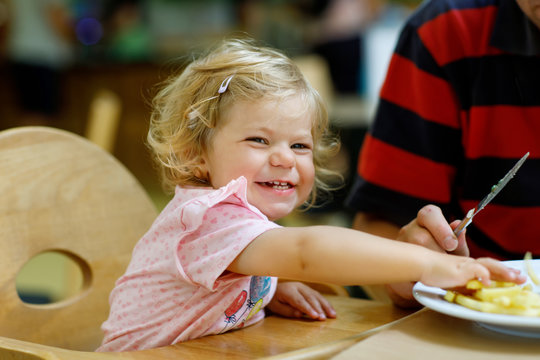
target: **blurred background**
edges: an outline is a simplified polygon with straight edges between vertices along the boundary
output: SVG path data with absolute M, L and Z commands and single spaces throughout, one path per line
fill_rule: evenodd
M 18 126 L 41 125 L 57 127 L 88 137 L 109 151 L 133 173 L 150 194 L 160 210 L 171 196 L 163 193 L 144 143 L 149 120 L 150 102 L 159 84 L 171 74 L 179 71 L 192 56 L 223 38 L 233 36 L 250 36 L 282 51 L 295 60 L 327 103 L 332 125 L 343 141 L 342 150 L 333 163 L 346 179 L 345 187 L 323 206 L 308 213 L 295 213 L 281 222 L 286 225 L 301 225 L 312 222 L 349 226 L 352 216 L 341 205 L 356 168 L 357 154 L 372 117 L 377 97 L 396 38 L 404 21 L 419 4 L 420 0 L 97 0 L 0 0 L 0 130 Z M 38 286 L 21 280 L 21 288 Z

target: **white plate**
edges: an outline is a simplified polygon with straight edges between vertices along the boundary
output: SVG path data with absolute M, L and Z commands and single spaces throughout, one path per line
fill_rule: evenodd
M 447 302 L 443 297 L 447 291 L 440 288 L 427 286 L 419 282 L 413 288 L 413 294 L 416 300 L 426 307 L 441 313 L 459 318 L 478 322 L 479 325 L 489 329 L 507 334 L 529 337 L 540 338 L 540 317 L 532 317 L 509 315 L 486 313 L 474 310 L 452 303 Z M 523 274 L 527 274 L 524 261 L 504 261 L 507 266 L 521 270 Z M 536 273 L 540 276 L 540 260 L 532 260 L 532 266 Z M 528 278 L 528 282 L 533 286 L 533 291 L 540 293 L 540 287 L 535 285 Z

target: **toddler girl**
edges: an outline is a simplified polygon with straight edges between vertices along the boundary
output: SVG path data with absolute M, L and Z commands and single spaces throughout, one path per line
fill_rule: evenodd
M 474 277 L 488 283 L 491 276 L 510 281 L 523 282 L 524 278 L 493 259 L 474 259 L 443 254 L 418 246 L 386 239 L 344 228 L 325 226 L 286 228 L 273 223 L 300 206 L 311 206 L 328 187 L 334 175 L 326 166 L 326 160 L 338 149 L 338 142 L 329 135 L 327 113 L 319 95 L 308 83 L 292 61 L 275 50 L 258 47 L 246 40 L 228 40 L 204 57 L 191 63 L 179 76 L 173 77 L 156 98 L 147 141 L 160 166 L 165 185 L 175 189 L 174 197 L 134 248 L 131 262 L 125 274 L 118 280 L 110 298 L 111 308 L 109 319 L 102 326 L 106 336 L 99 351 L 120 351 L 154 348 L 251 325 L 263 319 L 265 307 L 280 315 L 294 317 L 305 316 L 320 320 L 336 316 L 334 309 L 324 297 L 304 284 L 296 282 L 278 282 L 277 278 L 351 285 L 420 281 L 428 285 L 447 287 L 463 285 Z

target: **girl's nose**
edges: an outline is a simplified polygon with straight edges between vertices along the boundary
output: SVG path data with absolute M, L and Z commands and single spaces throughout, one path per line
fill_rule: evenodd
M 286 146 L 276 146 L 272 151 L 270 158 L 270 164 L 273 166 L 279 166 L 289 168 L 294 166 L 295 162 L 295 158 L 294 153 L 290 147 Z

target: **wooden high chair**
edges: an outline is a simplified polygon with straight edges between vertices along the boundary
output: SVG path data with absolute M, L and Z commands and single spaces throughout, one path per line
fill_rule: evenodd
M 154 205 L 137 180 L 112 156 L 86 139 L 64 131 L 45 127 L 21 127 L 0 132 L 0 305 L 0 359 L 121 359 L 132 358 L 114 354 L 103 354 L 91 352 L 101 343 L 102 335 L 100 325 L 107 318 L 109 310 L 108 297 L 116 279 L 124 272 L 129 261 L 134 244 L 149 227 L 157 215 Z M 66 255 L 75 261 L 82 273 L 82 289 L 69 299 L 46 305 L 33 305 L 25 303 L 19 298 L 15 285 L 17 275 L 23 265 L 35 256 L 46 251 L 55 251 Z M 154 359 L 148 352 L 143 358 Z
M 0 287 L 0 360 L 149 360 L 186 358 L 195 359 L 221 357 L 220 349 L 228 349 L 228 343 L 242 344 L 237 355 L 247 351 L 243 343 L 242 332 L 232 332 L 215 338 L 197 339 L 184 344 L 140 351 L 116 353 L 94 353 L 102 339 L 101 324 L 109 314 L 108 298 L 116 280 L 126 269 L 135 243 L 149 228 L 157 215 L 155 207 L 137 180 L 109 153 L 83 137 L 61 130 L 43 127 L 21 127 L 0 132 Z M 27 262 L 37 255 L 50 251 L 61 253 L 73 259 L 82 274 L 82 286 L 75 294 L 65 300 L 45 305 L 28 304 L 22 301 L 17 292 L 16 285 L 17 275 Z M 328 293 L 336 293 L 336 288 L 328 287 L 319 290 Z M 274 319 L 266 325 L 271 329 L 274 323 L 287 320 Z M 257 328 L 247 329 L 257 339 Z

